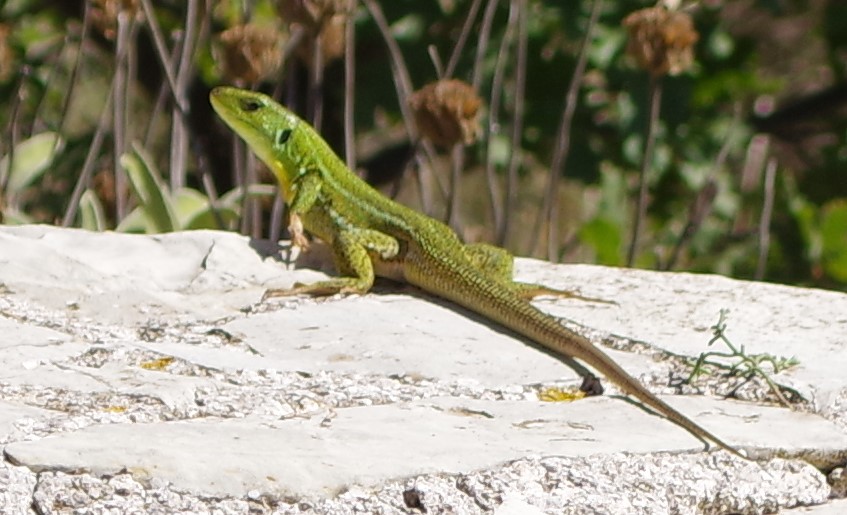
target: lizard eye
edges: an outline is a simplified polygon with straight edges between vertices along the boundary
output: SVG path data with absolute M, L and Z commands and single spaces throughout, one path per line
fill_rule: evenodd
M 248 100 L 250 99 L 241 101 L 241 107 L 243 111 L 248 112 L 253 112 L 258 110 L 262 107 L 261 103 L 255 100 Z
M 278 133 L 277 138 L 277 144 L 282 145 L 286 143 L 289 139 L 291 135 L 292 131 L 293 130 L 286 128 L 288 129 L 284 129 Z

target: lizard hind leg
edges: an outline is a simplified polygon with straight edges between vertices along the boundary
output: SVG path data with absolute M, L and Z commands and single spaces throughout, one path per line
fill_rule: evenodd
M 513 280 L 514 257 L 505 249 L 484 243 L 466 244 L 464 248 L 467 257 L 471 260 L 473 264 L 492 279 L 497 281 L 507 287 L 524 300 L 531 300 L 540 296 L 548 296 L 574 299 L 591 302 L 616 304 L 612 301 L 584 296 L 575 291 L 555 289 L 539 284 L 519 282 Z
M 340 232 L 331 244 L 335 263 L 339 276 L 310 284 L 296 283 L 291 288 L 266 290 L 263 300 L 274 297 L 292 296 L 302 294 L 318 297 L 339 294 L 365 294 L 373 287 L 375 275 L 370 253 L 375 253 L 386 259 L 396 256 L 399 246 L 395 239 L 377 231 L 357 229 Z

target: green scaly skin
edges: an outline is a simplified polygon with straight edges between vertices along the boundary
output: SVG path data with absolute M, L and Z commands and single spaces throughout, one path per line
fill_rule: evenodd
M 372 286 L 376 275 L 414 285 L 432 294 L 445 298 L 535 342 L 559 355 L 579 359 L 616 384 L 624 391 L 699 438 L 708 440 L 741 457 L 746 456 L 653 394 L 587 339 L 567 329 L 556 320 L 532 306 L 528 298 L 551 291 L 546 288 L 512 281 L 512 256 L 502 249 L 486 245 L 464 245 L 448 226 L 384 197 L 350 171 L 313 128 L 290 111 L 263 94 L 227 87 L 212 90 L 210 100 L 216 112 L 275 174 L 292 214 L 301 220 L 304 229 L 326 242 L 333 250 L 339 277 L 309 285 L 298 285 L 282 294 L 303 293 L 317 295 L 340 293 L 365 294 Z

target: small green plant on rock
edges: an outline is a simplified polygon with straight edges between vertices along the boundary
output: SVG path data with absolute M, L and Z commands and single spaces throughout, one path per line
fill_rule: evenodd
M 765 353 L 747 354 L 743 345 L 736 347 L 726 336 L 726 321 L 729 310 L 721 308 L 718 322 L 712 327 L 713 333 L 712 339 L 708 343 L 709 347 L 719 340 L 728 348 L 730 352 L 710 351 L 701 353 L 693 366 L 692 372 L 684 382 L 688 384 L 701 375 L 710 373 L 709 367 L 725 370 L 728 376 L 742 376 L 749 380 L 756 376 L 762 378 L 783 405 L 790 407 L 790 404 L 781 391 L 785 388 L 778 385 L 772 380 L 771 376 L 798 365 L 799 361 L 794 357 L 786 358 Z M 714 361 L 709 358 L 726 358 L 727 362 Z M 766 371 L 762 366 L 769 365 L 770 370 Z

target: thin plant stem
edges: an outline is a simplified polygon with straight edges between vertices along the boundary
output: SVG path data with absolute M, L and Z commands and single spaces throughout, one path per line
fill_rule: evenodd
M 470 8 L 464 23 L 457 42 L 454 46 L 453 51 L 442 76 L 444 79 L 453 76 L 466 43 L 482 3 L 482 0 L 474 0 Z
M 62 222 L 62 227 L 70 227 L 76 216 L 81 196 L 87 188 L 91 178 L 96 160 L 108 129 L 115 86 L 114 76 L 107 95 L 107 100 L 99 119 L 96 131 L 90 145 L 81 171 L 73 190 L 64 216 Z
M 638 193 L 632 234 L 627 257 L 627 267 L 633 267 L 639 245 L 643 226 L 645 221 L 648 203 L 648 186 L 647 175 L 653 163 L 653 153 L 658 130 L 662 90 L 662 85 L 660 77 L 651 74 L 649 88 L 650 93 L 649 106 L 649 115 L 642 164 L 639 176 Z
M 282 221 L 285 208 L 285 203 L 278 189 L 277 188 L 277 193 L 274 197 L 274 201 L 272 205 L 269 232 L 269 240 L 272 242 L 276 242 L 280 241 L 282 233 Z M 246 189 L 244 194 L 247 194 Z
M 324 71 L 324 65 L 322 41 L 318 33 L 313 39 L 313 51 L 311 64 L 308 77 L 309 83 L 308 88 L 307 111 L 312 124 L 316 131 L 320 132 L 322 127 L 323 113 L 323 93 Z
M 718 192 L 718 181 L 711 176 L 697 193 L 690 207 L 687 222 L 671 253 L 670 257 L 667 261 L 660 269 L 668 271 L 674 268 L 684 248 L 691 240 L 711 210 L 715 198 Z
M 484 58 L 487 51 L 495 13 L 499 0 L 488 0 L 480 26 L 472 73 L 472 87 L 479 92 L 482 83 Z M 491 209 L 491 226 L 495 228 L 499 226 L 502 216 L 499 199 L 500 193 L 496 175 L 494 171 L 494 166 L 489 157 L 490 152 L 486 151 L 483 157 L 486 183 Z M 492 83 L 492 91 L 490 97 L 489 120 L 497 109 L 493 94 L 494 86 Z M 492 122 L 490 121 L 486 129 L 485 140 L 489 150 L 491 145 Z M 499 102 L 499 94 L 497 102 Z
M 355 110 L 355 72 L 356 68 L 355 53 L 355 26 L 354 19 L 356 0 L 349 0 L 345 25 L 344 87 L 344 115 L 343 119 L 344 129 L 345 159 L 347 165 L 350 170 L 355 171 L 357 166 L 356 159 L 354 114 Z
M 77 46 L 77 50 L 73 65 L 71 68 L 67 87 L 64 92 L 64 98 L 60 115 L 60 121 L 58 131 L 59 134 L 63 134 L 65 130 L 65 125 L 68 120 L 67 116 L 78 80 L 79 74 L 82 67 L 82 57 L 84 54 L 83 48 L 89 32 L 91 24 L 90 7 L 90 2 L 84 2 L 82 24 L 79 35 L 79 40 Z M 45 104 L 43 101 L 37 111 L 38 113 Z M 66 41 L 67 48 L 72 46 Z M 39 114 L 35 117 L 41 118 Z
M 433 65 L 435 69 L 436 75 L 439 79 L 445 78 L 444 71 L 444 67 L 435 45 L 427 45 L 427 52 Z
M 696 233 L 711 210 L 714 199 L 718 192 L 718 183 L 715 177 L 725 164 L 729 154 L 736 126 L 740 121 L 741 113 L 740 104 L 736 104 L 733 120 L 726 134 L 713 166 L 702 188 L 698 191 L 689 211 L 688 220 L 674 247 L 668 260 L 661 268 L 667 271 L 672 270 L 676 265 L 683 250 Z
M 506 234 L 503 230 L 504 222 L 504 208 L 499 180 L 496 173 L 495 163 L 490 160 L 491 148 L 496 137 L 500 132 L 500 108 L 505 78 L 506 64 L 514 38 L 515 28 L 517 21 L 517 10 L 514 3 L 510 1 L 510 6 L 506 31 L 501 41 L 495 65 L 490 97 L 490 104 L 486 137 L 489 147 L 486 153 L 486 163 L 485 172 L 489 193 L 492 215 L 494 222 L 494 241 L 501 246 L 505 243 L 499 236 Z
M 132 32 L 129 26 L 133 24 L 128 11 L 121 10 L 117 17 L 117 27 L 114 82 L 112 109 L 113 118 L 112 122 L 113 166 L 115 181 L 115 220 L 120 221 L 125 217 L 128 210 L 128 200 L 126 194 L 128 187 L 128 179 L 120 163 L 121 156 L 125 153 L 127 146 L 126 140 L 128 91 L 129 60 L 128 56 L 131 46 L 130 38 Z
M 517 199 L 518 170 L 523 161 L 522 148 L 522 141 L 524 120 L 526 73 L 528 40 L 527 23 L 527 0 L 511 0 L 517 5 L 517 52 L 514 76 L 515 81 L 514 102 L 510 148 L 510 156 L 506 180 L 504 218 L 496 238 L 498 242 L 505 242 L 511 226 L 511 215 L 515 215 Z
M 166 84 L 160 84 L 158 93 L 149 118 L 146 127 L 143 139 L 143 145 L 146 149 L 152 141 L 155 134 L 155 130 L 158 120 L 165 108 L 165 103 L 169 97 Z
M 447 222 L 458 234 L 462 235 L 462 223 L 460 214 L 461 184 L 462 170 L 463 172 L 465 158 L 464 151 L 464 145 L 458 143 L 453 146 L 451 153 L 451 181 L 448 199 L 448 209 L 446 217 Z
M 82 194 L 87 189 L 90 182 L 97 156 L 100 152 L 106 132 L 109 127 L 109 119 L 115 120 L 115 113 L 111 110 L 124 108 L 118 101 L 125 92 L 118 93 L 118 88 L 123 87 L 121 83 L 125 78 L 120 77 L 120 72 L 112 76 L 106 103 L 102 112 L 82 170 L 72 192 L 62 223 L 62 227 L 69 227 L 74 221 Z M 118 45 L 116 52 L 116 71 L 125 68 L 130 45 Z M 116 193 L 116 199 L 120 199 L 121 193 L 117 185 L 117 178 L 121 173 L 122 168 L 116 160 L 120 157 L 115 155 Z
M 185 31 L 183 35 L 179 61 L 176 69 L 177 73 L 175 83 L 176 89 L 175 94 L 179 99 L 178 106 L 188 106 L 187 92 L 193 72 L 193 57 L 198 34 L 199 0 L 188 0 L 185 22 Z M 187 111 L 176 106 L 173 112 L 172 123 L 170 171 L 169 173 L 171 189 L 175 190 L 185 185 L 188 154 L 189 127 L 186 118 L 181 115 Z M 162 56 L 163 65 L 168 61 Z
M 153 37 L 154 45 L 168 85 L 172 100 L 182 113 L 186 113 L 187 109 L 186 100 L 176 93 L 179 91 L 176 79 L 169 63 L 168 53 L 164 36 L 154 14 L 150 0 L 140 0 L 146 21 Z
M 416 126 L 407 100 L 412 91 L 412 81 L 398 44 L 393 38 L 386 18 L 377 0 L 362 0 L 373 18 L 386 44 L 390 58 L 390 64 L 398 97 L 399 108 L 411 141 L 415 142 L 419 140 L 419 134 Z M 437 174 L 431 172 L 435 154 L 435 150 L 428 141 L 422 141 L 418 143 L 427 156 L 426 162 L 418 152 L 414 153 L 418 166 L 417 178 L 421 205 L 424 212 L 432 214 L 433 204 L 428 185 L 427 177 L 433 178 L 442 195 L 446 196 L 446 189 L 440 180 Z
M 770 224 L 774 205 L 775 189 L 775 180 L 777 169 L 777 158 L 771 157 L 768 161 L 765 171 L 764 184 L 764 197 L 762 210 L 758 230 L 759 249 L 757 266 L 755 274 L 755 279 L 759 281 L 763 279 L 766 271 L 770 239 Z
M 7 133 L 7 138 L 9 146 L 5 155 L 8 161 L 8 165 L 5 169 L 0 169 L 0 193 L 7 192 L 7 186 L 15 160 L 15 150 L 19 137 L 19 117 L 21 104 L 25 94 L 24 89 L 26 83 L 31 77 L 31 70 L 29 66 L 25 66 L 16 86 L 13 98 Z
M 592 5 L 585 34 L 583 38 L 576 63 L 564 100 L 564 107 L 557 132 L 555 146 L 548 176 L 542 208 L 539 212 L 535 226 L 538 230 L 535 236 L 536 240 L 530 247 L 531 256 L 537 253 L 537 246 L 546 227 L 547 237 L 547 247 L 546 251 L 547 259 L 554 262 L 559 260 L 559 222 L 560 202 L 559 195 L 561 180 L 567 160 L 571 143 L 571 130 L 578 99 L 579 92 L 585 73 L 588 53 L 599 15 L 602 9 L 602 0 L 595 0 Z
M 484 69 L 483 65 L 493 25 L 493 20 L 499 0 L 489 0 L 484 11 L 483 16 L 478 35 L 478 43 L 476 49 L 473 66 L 472 79 L 472 85 L 474 89 L 478 91 L 481 85 Z
M 391 59 L 389 62 L 394 76 L 400 110 L 406 124 L 407 130 L 412 140 L 417 140 L 418 135 L 407 100 L 412 91 L 412 81 L 398 44 L 391 35 L 390 27 L 378 2 L 374 0 L 362 0 L 370 12 L 386 44 Z

